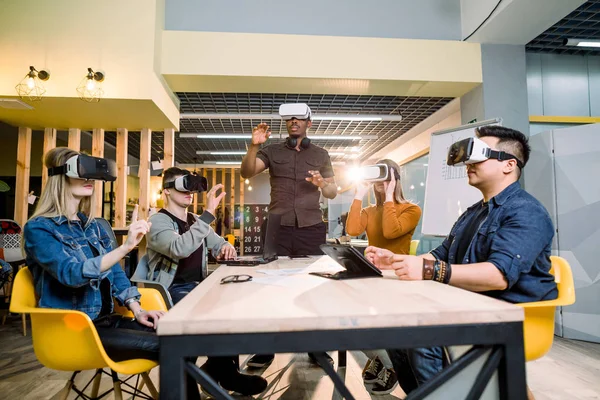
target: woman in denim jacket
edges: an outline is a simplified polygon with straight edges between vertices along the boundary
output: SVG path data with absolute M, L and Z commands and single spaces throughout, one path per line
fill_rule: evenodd
M 150 224 L 144 220 L 135 222 L 130 226 L 125 244 L 112 250 L 108 233 L 91 217 L 93 203 L 94 181 L 74 178 L 61 174 L 49 177 L 35 212 L 24 228 L 24 246 L 27 264 L 33 275 L 39 307 L 77 310 L 85 313 L 93 320 L 100 338 L 107 353 L 114 361 L 121 361 L 134 358 L 158 360 L 159 343 L 155 331 L 158 322 L 164 311 L 144 311 L 139 304 L 140 294 L 136 287 L 132 286 L 118 262 L 135 247 L 149 230 Z M 54 148 L 43 157 L 46 168 L 60 167 L 79 153 L 67 148 Z M 113 312 L 113 297 L 121 304 L 127 306 L 133 313 L 136 319 L 127 318 Z

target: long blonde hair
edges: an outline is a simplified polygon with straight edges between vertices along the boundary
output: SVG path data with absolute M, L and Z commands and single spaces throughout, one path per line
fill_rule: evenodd
M 41 193 L 39 201 L 34 213 L 31 218 L 40 216 L 45 217 L 51 217 L 64 216 L 69 219 L 67 212 L 67 204 L 72 199 L 72 195 L 68 178 L 63 174 L 58 175 L 49 176 L 45 186 Z M 45 167 L 50 168 L 62 166 L 72 157 L 80 154 L 80 153 L 65 147 L 58 147 L 49 151 L 44 155 L 43 160 Z M 86 224 L 89 224 L 93 218 L 92 211 L 94 208 L 94 196 L 90 196 L 82 199 L 79 204 L 78 211 L 84 213 L 88 218 Z
M 400 204 L 411 203 L 404 198 L 402 187 L 400 179 L 400 169 L 399 165 L 395 162 L 388 159 L 384 159 L 377 162 L 376 164 L 386 164 L 388 167 L 390 175 L 393 171 L 395 174 L 396 182 L 396 186 L 394 192 L 394 203 Z M 385 193 L 379 193 L 375 190 L 374 192 L 377 206 L 383 206 L 385 199 Z

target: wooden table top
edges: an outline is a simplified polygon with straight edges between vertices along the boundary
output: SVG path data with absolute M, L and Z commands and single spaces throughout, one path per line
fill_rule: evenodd
M 432 281 L 399 281 L 391 271 L 384 271 L 384 277 L 337 281 L 307 274 L 311 271 L 335 271 L 343 269 L 327 256 L 290 260 L 286 256 L 272 263 L 255 267 L 233 267 L 221 266 L 171 310 L 160 320 L 157 333 L 162 335 L 270 332 L 349 329 L 358 329 L 486 323 L 523 321 L 523 311 L 520 307 L 482 295 Z M 235 274 L 247 274 L 253 277 L 251 282 L 220 284 L 222 277 Z M 270 274 L 277 274 L 286 269 L 296 269 L 296 274 L 279 276 L 260 273 L 261 269 L 268 269 Z

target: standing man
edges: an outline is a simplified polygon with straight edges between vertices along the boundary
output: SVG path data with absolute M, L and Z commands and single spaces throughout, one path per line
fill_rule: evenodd
M 300 255 L 314 255 L 323 254 L 319 246 L 326 242 L 326 227 L 319 204 L 320 195 L 332 200 L 337 194 L 337 188 L 329 155 L 326 150 L 312 143 L 307 136 L 307 131 L 312 125 L 310 108 L 305 104 L 287 104 L 280 107 L 280 114 L 286 121 L 288 136 L 283 143 L 273 144 L 260 148 L 267 140 L 271 134 L 270 127 L 265 123 L 261 123 L 252 130 L 252 140 L 241 166 L 241 177 L 250 178 L 268 169 L 270 174 L 271 198 L 269 213 L 282 214 L 277 246 L 279 256 Z M 255 355 L 248 362 L 248 366 L 258 368 L 265 367 L 273 361 L 274 355 Z M 284 114 L 281 109 L 287 108 L 293 112 Z M 315 357 L 309 352 L 310 359 L 316 363 Z M 325 354 L 332 365 L 333 360 Z
M 241 174 L 243 178 L 251 178 L 268 168 L 270 173 L 271 199 L 268 212 L 282 215 L 280 233 L 278 237 L 278 256 L 295 255 L 311 255 L 322 254 L 319 246 L 326 242 L 326 227 L 319 204 L 320 194 L 329 199 L 336 198 L 337 192 L 330 157 L 326 150 L 312 143 L 307 136 L 307 131 L 312 125 L 310 108 L 305 104 L 294 104 L 295 110 L 301 110 L 294 115 L 284 116 L 289 137 L 283 143 L 273 144 L 260 148 L 267 140 L 271 134 L 270 127 L 264 122 L 253 128 L 251 143 L 241 165 Z

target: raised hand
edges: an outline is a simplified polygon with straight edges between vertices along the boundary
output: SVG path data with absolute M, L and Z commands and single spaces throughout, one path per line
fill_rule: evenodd
M 394 200 L 394 195 L 397 182 L 395 177 L 395 173 L 394 170 L 390 170 L 391 176 L 391 178 L 389 182 L 384 182 L 384 185 L 386 197 L 386 202 L 393 202 Z
M 133 249 L 141 241 L 145 234 L 149 232 L 151 225 L 151 223 L 145 220 L 139 220 L 132 223 L 129 227 L 126 241 L 124 244 L 129 250 Z
M 270 136 L 271 135 L 271 131 L 269 125 L 265 123 L 261 123 L 252 129 L 252 144 L 257 145 L 259 145 L 265 143 Z
M 213 216 L 217 216 L 216 215 L 215 211 L 221 201 L 226 194 L 223 190 L 217 197 L 216 193 L 218 190 L 223 188 L 223 184 L 218 184 L 213 187 L 207 192 L 206 211 L 210 212 Z
M 371 186 L 370 184 L 363 182 L 357 182 L 355 188 L 355 199 L 362 200 L 364 197 L 368 192 Z

